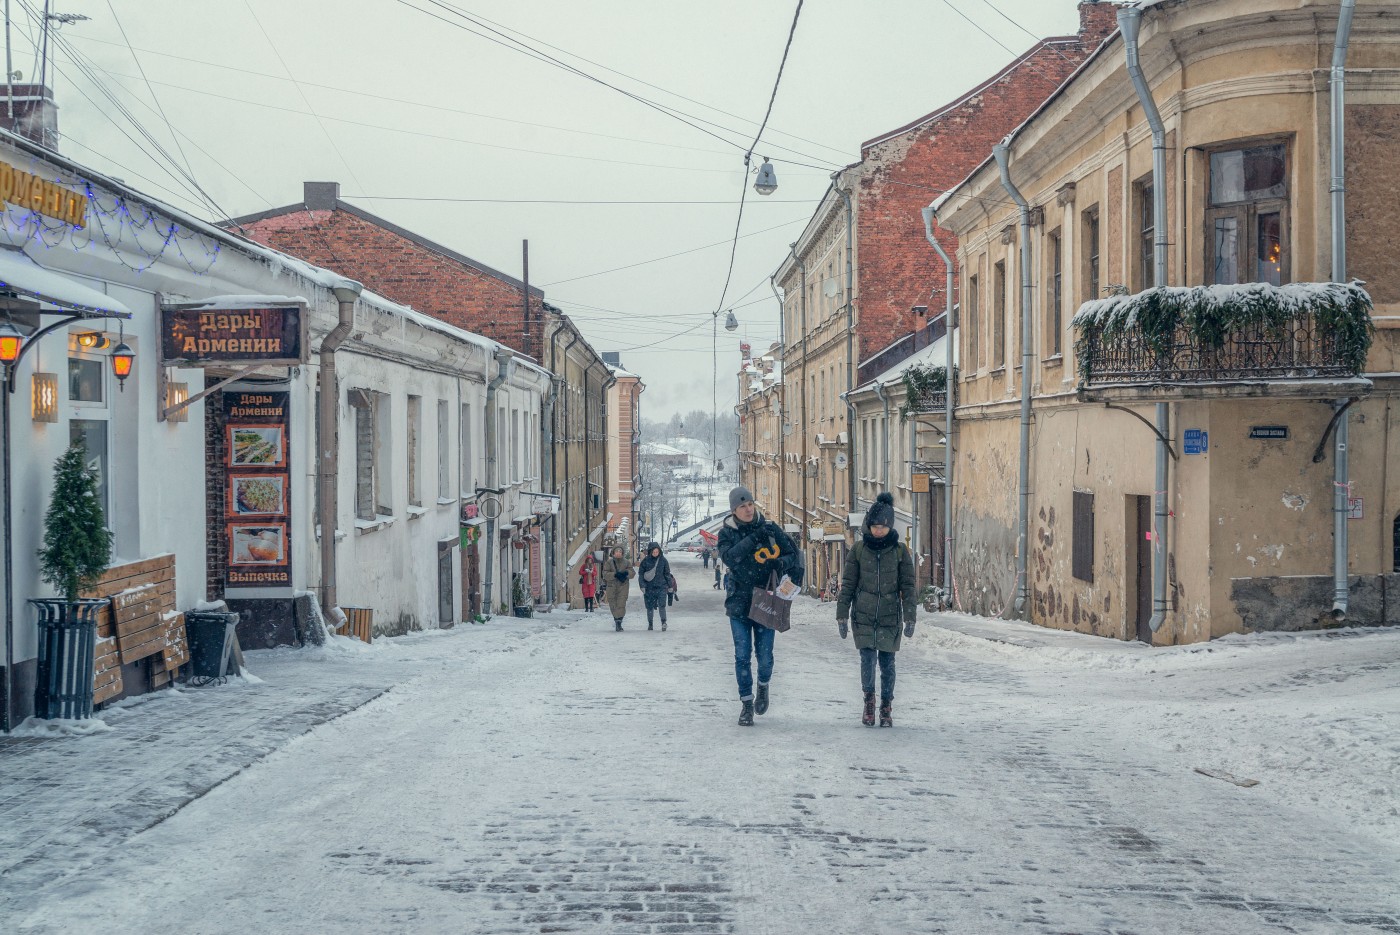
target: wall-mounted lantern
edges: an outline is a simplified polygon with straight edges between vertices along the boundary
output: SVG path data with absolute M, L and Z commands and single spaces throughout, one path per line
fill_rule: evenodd
M 36 372 L 32 376 L 32 397 L 31 404 L 33 421 L 37 423 L 58 423 L 58 403 L 59 389 L 58 376 L 53 373 Z
M 123 341 L 111 352 L 111 360 L 113 372 L 119 383 L 119 389 L 124 392 L 124 385 L 127 378 L 131 375 L 135 356 L 135 352 Z

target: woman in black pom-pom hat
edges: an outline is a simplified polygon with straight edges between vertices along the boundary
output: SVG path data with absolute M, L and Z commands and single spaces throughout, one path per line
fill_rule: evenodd
M 880 671 L 879 722 L 881 727 L 892 727 L 892 704 L 895 680 L 895 654 L 900 646 L 902 636 L 913 637 L 916 608 L 916 578 L 911 552 L 893 529 L 894 514 L 893 497 L 888 493 L 880 493 L 868 511 L 862 526 L 862 535 L 846 558 L 837 608 L 838 633 L 844 640 L 848 635 L 848 619 L 853 626 L 856 646 L 860 653 L 862 686 L 864 693 L 863 724 L 874 727 L 876 713 L 875 672 L 877 665 Z

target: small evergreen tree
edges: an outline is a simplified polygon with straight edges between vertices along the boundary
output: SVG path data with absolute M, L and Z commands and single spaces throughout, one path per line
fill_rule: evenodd
M 95 585 L 109 567 L 112 553 L 112 534 L 106 527 L 96 473 L 86 465 L 86 453 L 81 444 L 75 443 L 55 462 L 53 494 L 44 521 L 43 547 L 38 552 L 42 579 L 53 586 L 68 601 L 76 600 L 80 592 Z

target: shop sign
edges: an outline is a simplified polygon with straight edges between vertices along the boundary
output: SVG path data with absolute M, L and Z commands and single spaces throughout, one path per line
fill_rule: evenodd
M 291 533 L 288 434 L 290 393 L 286 391 L 239 391 L 224 393 L 227 491 L 225 502 L 225 531 L 227 550 L 225 584 L 227 588 L 286 588 L 291 586 Z
M 839 521 L 830 521 L 823 524 L 823 531 L 826 537 L 835 536 L 844 538 L 845 528 Z
M 240 309 L 204 309 L 167 308 L 162 310 L 162 356 L 165 361 L 189 364 L 241 362 L 293 365 L 305 362 L 305 318 L 301 306 Z
M 925 473 L 915 473 L 911 475 L 911 492 L 917 494 L 922 493 L 926 494 L 930 492 L 930 484 L 929 475 Z
M 538 493 L 530 493 L 530 512 L 535 516 L 541 519 L 557 514 L 559 509 L 560 499 L 557 495 L 553 495 Z
M 87 195 L 18 169 L 6 162 L 0 160 L 0 200 L 80 228 L 84 228 L 88 204 Z

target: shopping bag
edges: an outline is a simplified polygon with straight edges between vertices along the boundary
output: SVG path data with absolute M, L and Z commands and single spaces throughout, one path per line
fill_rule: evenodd
M 784 632 L 790 629 L 791 603 L 778 595 L 779 578 L 776 571 L 771 574 L 767 586 L 753 588 L 749 617 L 752 622 L 779 632 Z

